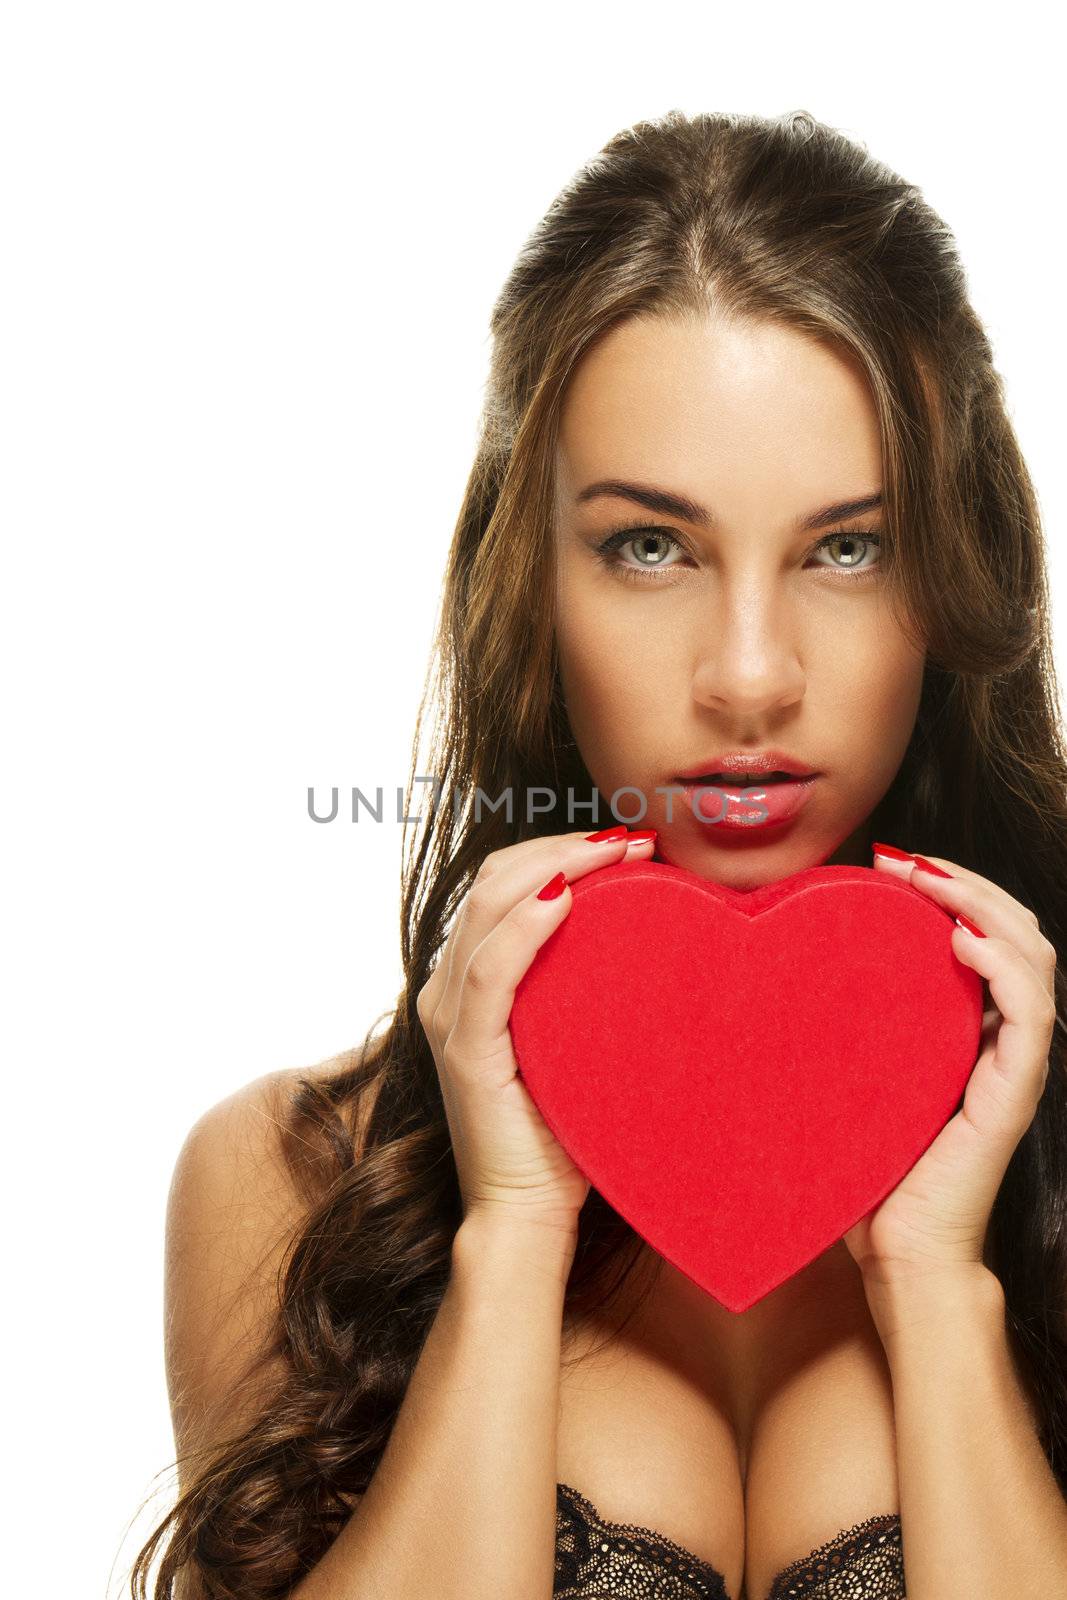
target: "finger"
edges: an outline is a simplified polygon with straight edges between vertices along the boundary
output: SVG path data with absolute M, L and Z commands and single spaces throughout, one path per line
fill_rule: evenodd
M 1057 961 L 1056 949 L 1043 935 L 1034 915 L 1006 892 L 978 874 L 968 873 L 953 863 L 925 857 L 948 873 L 949 877 L 938 876 L 915 864 L 896 863 L 897 875 L 955 916 L 962 913 L 979 926 L 986 936 L 1009 941 L 1027 962 L 1047 993 L 1053 995 Z
M 563 870 L 569 883 L 596 869 L 628 858 L 651 857 L 656 838 L 634 839 L 627 833 L 616 839 L 592 840 L 580 832 L 526 841 L 495 854 L 491 871 L 479 874 L 467 896 L 452 937 L 446 985 L 441 1000 L 443 1011 L 438 1024 L 447 1029 L 454 1024 L 463 976 L 472 953 L 492 929 L 521 899 L 540 888 L 555 871 Z
M 612 841 L 606 838 L 596 839 L 598 834 L 602 835 L 622 832 L 624 837 L 635 840 L 643 833 L 655 834 L 655 830 L 647 829 L 641 822 L 623 823 L 612 820 L 607 824 L 591 829 L 577 829 L 530 839 L 521 840 L 498 849 L 482 863 L 481 874 L 493 875 L 527 858 L 533 849 L 576 843 L 591 842 L 601 849 L 606 849 Z
M 1001 1022 L 1001 1014 L 998 1007 L 987 1004 L 983 1011 L 979 1041 L 979 1050 L 984 1050 L 994 1041 Z M 988 994 L 988 984 L 983 980 L 984 991 Z
M 993 1050 L 981 1058 L 968 1084 L 972 1107 L 988 1098 L 1020 1138 L 1031 1120 L 1046 1080 L 1056 1006 L 1024 955 L 1008 940 L 993 937 L 979 938 L 963 928 L 953 929 L 953 951 L 962 962 L 983 975 L 1001 1018 Z
M 445 1035 L 453 1027 L 458 1001 L 458 990 L 463 971 L 472 951 L 491 925 L 511 905 L 489 895 L 488 883 L 518 861 L 541 861 L 541 866 L 532 870 L 541 873 L 541 883 L 550 875 L 549 850 L 563 841 L 584 836 L 575 834 L 521 841 L 497 850 L 483 860 L 472 884 L 458 907 L 438 967 L 441 977 L 434 1028 Z
M 1035 913 L 1001 886 L 988 878 L 954 861 L 917 852 L 913 860 L 918 856 L 947 872 L 958 881 L 968 882 L 987 891 L 992 896 L 999 899 L 1007 909 L 1013 909 L 1023 919 L 1036 927 L 1038 920 Z M 930 876 L 920 865 L 919 874 L 921 882 L 925 884 Z M 905 876 L 910 876 L 913 861 L 901 863 L 904 868 Z
M 521 898 L 491 929 L 471 953 L 462 975 L 455 1021 L 448 1035 L 448 1049 L 462 1068 L 483 1068 L 493 1061 L 505 1067 L 502 1082 L 514 1075 L 515 1063 L 508 1024 L 518 985 L 539 949 L 569 913 L 573 901 L 569 882 L 557 897 L 541 901 L 538 889 Z
M 900 857 L 885 855 L 883 851 L 892 847 L 881 845 L 873 854 L 873 865 L 881 871 L 890 871 L 908 881 L 919 855 L 936 866 L 949 873 L 959 881 L 968 881 L 986 886 L 992 891 L 1003 898 L 1006 903 L 1016 907 L 1022 915 L 1036 921 L 1034 914 L 1002 888 L 980 874 L 946 858 L 941 858 L 922 852 L 902 852 Z M 921 876 L 925 884 L 926 878 Z

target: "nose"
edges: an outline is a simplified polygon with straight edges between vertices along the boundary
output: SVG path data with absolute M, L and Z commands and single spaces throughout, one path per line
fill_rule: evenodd
M 787 599 L 763 578 L 742 587 L 722 585 L 710 616 L 706 610 L 700 616 L 694 656 L 693 693 L 700 705 L 736 714 L 762 714 L 788 706 L 801 698 L 806 681 L 798 624 Z

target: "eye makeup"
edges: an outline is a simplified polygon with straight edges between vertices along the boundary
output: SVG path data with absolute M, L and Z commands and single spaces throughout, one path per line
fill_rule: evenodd
M 610 572 L 626 581 L 665 582 L 659 575 L 683 564 L 679 561 L 662 561 L 652 566 L 644 567 L 620 559 L 620 551 L 628 544 L 635 543 L 640 539 L 667 541 L 686 554 L 684 542 L 670 529 L 632 522 L 615 528 L 593 548 L 595 556 Z M 883 535 L 877 530 L 835 529 L 824 535 L 812 545 L 809 556 L 836 543 L 864 545 L 870 549 L 880 549 Z M 876 559 L 852 566 L 815 565 L 830 574 L 830 581 L 855 583 L 876 572 L 880 564 Z

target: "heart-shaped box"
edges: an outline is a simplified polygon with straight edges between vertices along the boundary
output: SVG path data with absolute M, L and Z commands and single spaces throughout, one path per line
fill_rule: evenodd
M 984 1003 L 981 977 L 957 960 L 951 946 L 953 918 L 912 886 L 873 868 L 819 865 L 750 892 L 735 891 L 665 863 L 647 860 L 600 868 L 571 883 L 572 909 L 540 949 L 517 987 L 509 1025 L 521 1077 L 549 1128 L 591 1184 L 655 1250 L 731 1311 L 744 1311 L 836 1242 L 896 1186 L 956 1110 L 978 1052 Z

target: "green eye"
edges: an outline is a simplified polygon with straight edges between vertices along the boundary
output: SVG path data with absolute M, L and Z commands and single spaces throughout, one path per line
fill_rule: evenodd
M 877 549 L 881 547 L 881 535 L 874 531 L 844 532 L 839 530 L 826 535 L 818 541 L 815 550 L 821 550 L 835 544 L 854 546 L 867 546 Z M 863 560 L 864 551 L 859 556 L 843 566 L 831 563 L 833 569 L 845 572 L 853 570 L 870 570 L 877 562 Z
M 608 569 L 623 579 L 634 581 L 660 581 L 658 573 L 682 564 L 680 560 L 667 559 L 672 549 L 686 553 L 683 543 L 669 530 L 652 526 L 630 524 L 617 528 L 595 547 L 595 553 Z M 855 581 L 875 571 L 880 564 L 878 559 L 867 559 L 868 550 L 877 551 L 881 548 L 882 534 L 875 530 L 848 531 L 839 528 L 821 537 L 812 548 L 810 555 L 838 544 L 849 547 L 853 558 L 845 561 L 815 562 L 816 566 Z M 622 560 L 621 553 L 627 546 L 645 546 L 645 555 L 655 553 L 646 547 L 657 545 L 664 551 L 663 559 L 647 561 Z

